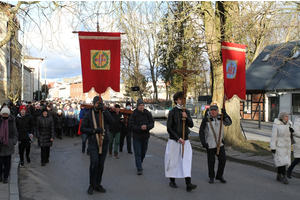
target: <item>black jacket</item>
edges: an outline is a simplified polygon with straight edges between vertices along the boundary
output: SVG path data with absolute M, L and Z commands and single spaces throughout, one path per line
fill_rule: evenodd
M 154 120 L 151 113 L 146 109 L 144 109 L 144 112 L 141 112 L 137 110 L 139 109 L 135 109 L 131 115 L 129 119 L 129 128 L 131 129 L 132 133 L 132 137 L 135 139 L 143 140 L 147 140 L 150 136 L 149 130 L 150 131 L 154 126 Z M 142 125 L 146 125 L 147 127 L 147 129 L 146 130 L 142 130 L 141 127 Z
M 62 129 L 63 127 L 64 125 L 65 127 L 65 120 L 63 114 L 59 115 L 57 114 L 54 120 L 54 125 L 56 129 Z
M 117 115 L 117 113 L 113 111 L 110 112 L 111 115 L 114 119 L 114 123 L 110 125 L 109 126 L 109 132 L 116 133 L 122 132 L 121 131 L 122 125 L 120 119 L 121 121 L 122 114 L 120 111 Z
M 28 133 L 33 134 L 34 122 L 34 121 L 33 117 L 29 114 L 27 113 L 22 117 L 20 113 L 19 113 L 16 118 L 16 124 L 18 132 L 18 139 L 19 141 L 24 140 L 29 140 L 29 138 Z
M 40 109 L 35 109 L 33 116 L 33 117 L 36 123 L 37 118 L 42 115 L 42 110 Z
M 91 108 L 88 113 L 85 114 L 83 119 L 82 120 L 80 128 L 80 132 L 81 132 L 88 135 L 89 143 L 89 149 L 91 144 L 92 146 L 92 148 L 97 148 L 98 146 L 95 134 L 93 133 L 94 127 L 92 115 L 92 111 L 94 110 L 95 114 L 95 118 L 97 125 L 98 128 L 99 126 L 99 113 L 92 108 Z M 104 121 L 104 125 L 105 133 L 103 143 L 109 143 L 109 138 L 108 134 L 109 128 L 109 124 L 115 123 L 113 118 L 108 110 L 104 110 L 106 111 L 103 111 Z
M 185 121 L 185 137 L 183 138 L 183 127 L 182 114 L 182 110 L 177 108 L 178 107 L 175 107 L 171 110 L 170 110 L 167 121 L 167 130 L 169 134 L 169 138 L 173 140 L 178 141 L 180 138 L 185 139 L 183 140 L 188 140 L 188 136 L 190 132 L 189 127 L 192 128 L 193 126 L 193 121 L 190 114 L 189 110 L 187 110 L 185 111 L 188 117 Z
M 42 147 L 52 146 L 52 141 L 49 139 L 54 138 L 55 131 L 54 133 L 54 122 L 52 117 L 48 114 L 47 117 L 40 116 L 37 118 L 36 127 L 36 133 L 38 140 L 38 144 L 41 148 Z

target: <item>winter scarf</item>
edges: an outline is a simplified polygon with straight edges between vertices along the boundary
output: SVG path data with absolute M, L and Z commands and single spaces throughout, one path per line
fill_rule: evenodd
M 9 139 L 8 123 L 8 119 L 4 120 L 2 117 L 2 122 L 0 130 L 0 142 L 4 143 L 3 144 L 3 145 L 8 146 L 9 146 L 9 141 L 8 137 Z

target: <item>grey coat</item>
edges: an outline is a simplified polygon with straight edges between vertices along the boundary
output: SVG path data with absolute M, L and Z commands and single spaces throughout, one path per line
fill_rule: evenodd
M 13 116 L 9 116 L 8 120 L 9 120 L 8 124 L 9 132 L 9 146 L 2 145 L 1 152 L 0 151 L 0 156 L 6 156 L 13 155 L 15 151 L 14 145 L 17 143 L 18 135 L 17 129 L 16 127 L 15 118 Z M 2 124 L 2 118 L 0 115 L 0 128 Z

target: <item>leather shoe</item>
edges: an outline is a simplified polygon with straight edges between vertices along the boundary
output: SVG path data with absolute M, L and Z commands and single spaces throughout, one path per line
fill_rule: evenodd
M 174 182 L 170 182 L 169 185 L 170 187 L 174 188 L 178 188 L 178 185 Z
M 187 192 L 188 190 L 188 192 L 192 190 L 197 188 L 197 185 L 196 185 L 189 183 L 188 185 L 187 183 L 186 190 Z
M 209 183 L 213 184 L 214 182 L 214 178 L 209 178 Z
M 2 174 L 0 177 L 0 182 L 2 182 Z
M 93 194 L 94 189 L 94 185 L 90 185 L 87 191 L 87 193 L 91 195 L 92 194 Z
M 222 177 L 220 177 L 216 176 L 216 180 L 218 180 L 223 183 L 224 183 L 228 182 Z
M 94 189 L 96 191 L 100 192 L 101 193 L 105 193 L 106 191 L 107 190 L 103 188 L 102 185 L 96 185 Z
M 140 170 L 142 169 L 138 170 L 137 174 L 140 175 L 142 175 L 142 170 Z
M 45 166 L 45 163 L 42 163 L 41 166 Z
M 8 183 L 8 178 L 4 178 L 3 182 L 4 184 Z

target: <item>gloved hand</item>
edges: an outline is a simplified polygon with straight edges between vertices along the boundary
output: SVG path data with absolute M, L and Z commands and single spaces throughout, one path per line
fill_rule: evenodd
M 291 127 L 289 127 L 290 132 L 293 133 L 294 133 L 294 129 Z
M 94 129 L 94 133 L 103 133 L 103 131 L 102 127 L 101 127 Z
M 277 152 L 275 151 L 277 150 L 273 149 L 270 151 L 274 154 Z
M 226 113 L 226 112 L 225 108 L 223 108 L 222 107 L 221 112 L 224 116 Z
M 104 108 L 103 103 L 99 103 L 98 105 L 98 109 L 102 111 L 104 111 Z

